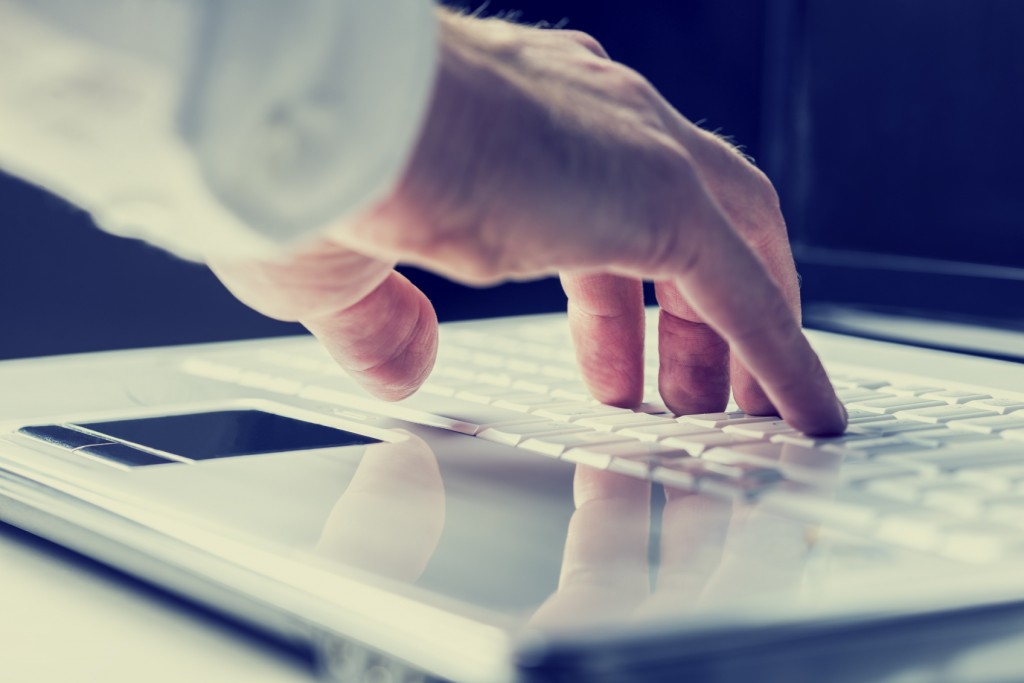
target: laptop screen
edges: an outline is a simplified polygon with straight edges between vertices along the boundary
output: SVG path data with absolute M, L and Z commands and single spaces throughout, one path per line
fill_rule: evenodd
M 804 281 L 804 295 L 811 315 L 826 303 L 1024 328 L 1024 39 L 1024 4 L 1016 0 L 805 0 L 775 4 L 769 43 L 767 167 L 779 187 Z

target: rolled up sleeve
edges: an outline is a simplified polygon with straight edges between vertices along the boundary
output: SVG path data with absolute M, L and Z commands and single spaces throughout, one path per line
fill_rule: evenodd
M 187 258 L 268 256 L 319 233 L 324 227 L 381 199 L 397 182 L 418 135 L 430 97 L 436 64 L 436 30 L 433 3 L 428 0 L 179 0 L 93 0 L 87 4 L 70 0 L 0 1 L 0 166 L 48 189 L 89 211 L 99 226 L 117 234 L 141 238 Z

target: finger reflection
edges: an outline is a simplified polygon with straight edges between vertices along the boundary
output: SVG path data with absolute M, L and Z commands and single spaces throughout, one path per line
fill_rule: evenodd
M 650 589 L 648 546 L 650 523 L 650 482 L 581 465 L 576 468 L 574 482 L 575 512 L 570 520 L 558 588 L 532 618 L 532 625 L 552 629 L 617 620 L 632 613 L 638 604 L 648 596 Z
M 568 527 L 560 582 L 556 591 L 534 615 L 532 625 L 548 628 L 588 627 L 623 619 L 676 619 L 717 610 L 728 610 L 762 601 L 795 598 L 816 533 L 816 520 L 800 519 L 777 514 L 774 507 L 762 503 L 755 491 L 739 482 L 732 499 L 722 495 L 729 483 L 716 478 L 707 482 L 716 495 L 702 493 L 700 480 L 688 489 L 665 485 L 663 506 L 659 495 L 652 498 L 652 485 L 645 481 L 580 465 L 575 472 L 576 510 Z M 759 465 L 784 472 L 799 472 L 800 483 L 774 481 L 770 489 L 797 488 L 800 496 L 830 496 L 841 459 L 809 453 L 808 449 L 787 445 L 773 450 L 774 460 Z M 656 538 L 653 553 L 649 547 L 652 530 Z M 706 476 L 715 476 L 711 467 Z
M 408 438 L 398 443 L 378 443 L 367 447 L 353 477 L 326 519 L 317 546 L 317 551 L 327 558 L 384 576 L 405 581 L 414 581 L 421 575 L 437 547 L 444 525 L 445 515 L 445 490 L 435 455 L 422 439 L 408 433 Z

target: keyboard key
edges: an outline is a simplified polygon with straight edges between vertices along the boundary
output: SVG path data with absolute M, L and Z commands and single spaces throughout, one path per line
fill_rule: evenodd
M 833 443 L 822 446 L 824 450 L 867 458 L 873 458 L 883 455 L 931 450 L 936 447 L 925 443 L 908 442 L 898 438 L 883 437 L 883 438 L 852 439 L 839 443 Z
M 475 378 L 477 382 L 484 384 L 491 384 L 502 387 L 510 387 L 515 379 L 512 375 L 502 372 L 489 371 L 478 373 Z
M 430 379 L 438 378 L 446 380 L 450 378 L 475 383 L 475 378 L 477 374 L 477 370 L 469 365 L 463 364 L 444 364 L 435 367 Z
M 963 431 L 953 430 L 941 427 L 931 429 L 908 432 L 901 436 L 902 440 L 922 443 L 936 447 L 955 444 L 994 440 L 999 436 Z
M 438 350 L 438 360 L 446 369 L 450 367 L 465 367 L 470 370 L 467 366 L 473 354 L 472 350 L 441 341 Z
M 450 346 L 457 345 L 481 348 L 485 348 L 489 346 L 491 335 L 479 330 L 466 329 L 462 327 L 454 329 L 446 329 L 442 327 L 443 340 Z
M 668 424 L 676 424 L 672 418 L 664 417 L 658 417 L 642 413 L 627 412 L 583 418 L 573 421 L 576 424 L 600 431 L 610 432 L 629 427 L 654 426 Z
M 1024 399 L 992 398 L 987 399 L 983 399 L 970 402 L 968 405 L 991 411 L 1000 414 L 1007 414 L 1020 409 L 1024 409 Z
M 469 361 L 477 366 L 496 369 L 504 367 L 504 358 L 500 355 L 492 353 L 478 351 L 471 354 Z
M 475 403 L 490 404 L 503 394 L 509 393 L 507 389 L 487 384 L 474 384 L 461 389 L 455 393 L 454 398 Z
M 518 390 L 546 395 L 551 393 L 554 389 L 562 386 L 563 382 L 549 378 L 545 378 L 533 375 L 518 378 L 513 382 L 512 387 L 514 390 Z
M 890 385 L 887 381 L 874 378 L 839 375 L 831 375 L 830 378 L 835 389 L 850 389 L 854 388 L 877 389 Z
M 520 377 L 524 375 L 539 375 L 540 371 L 540 364 L 536 361 L 524 358 L 511 356 L 506 359 L 505 367 L 510 373 L 514 373 Z
M 921 395 L 924 398 L 943 401 L 949 404 L 963 404 L 978 400 L 991 399 L 989 395 L 972 391 L 964 390 L 945 390 L 941 391 L 931 392 Z
M 891 420 L 895 419 L 891 414 L 875 413 L 848 407 L 846 407 L 849 426 L 865 423 L 871 423 Z
M 771 420 L 773 421 L 739 424 L 733 424 L 726 426 L 723 430 L 724 432 L 743 436 L 747 436 L 760 439 L 766 439 L 776 434 L 789 433 L 796 433 L 796 431 L 782 420 Z
M 439 396 L 452 397 L 459 391 L 465 388 L 475 385 L 474 380 L 462 379 L 445 375 L 441 376 L 432 375 L 421 387 L 420 391 L 430 394 Z
M 541 366 L 540 371 L 541 375 L 564 380 L 579 380 L 579 372 L 575 367 L 571 366 L 553 365 L 547 364 Z
M 549 392 L 551 397 L 577 401 L 587 401 L 592 399 L 589 389 L 581 382 L 565 382 L 561 384 L 554 384 Z
M 943 390 L 945 388 L 931 385 L 907 384 L 885 386 L 880 391 L 897 396 L 914 397 Z
M 646 400 L 638 406 L 634 408 L 634 412 L 655 415 L 662 417 L 666 417 L 675 420 L 675 417 L 663 402 L 659 400 Z
M 820 448 L 832 445 L 843 445 L 853 441 L 874 438 L 878 435 L 859 433 L 851 430 L 841 436 L 827 437 L 810 436 L 798 432 L 777 434 L 770 437 L 771 442 L 777 444 L 790 444 L 810 448 Z
M 673 421 L 667 423 L 639 426 L 632 426 L 621 429 L 616 433 L 647 442 L 653 442 L 662 440 L 671 436 L 683 436 L 697 434 L 705 434 L 716 433 L 715 430 L 688 424 L 684 424 Z
M 519 444 L 520 447 L 547 455 L 558 457 L 568 450 L 579 447 L 624 442 L 631 442 L 628 438 L 614 434 L 589 431 L 575 431 L 573 432 L 559 432 L 543 434 L 526 439 Z
M 963 469 L 1002 464 L 1024 464 L 1024 449 L 1010 447 L 1006 448 L 1009 444 L 1001 442 L 992 444 L 986 443 L 983 447 L 978 444 L 962 444 L 954 447 L 909 453 L 901 453 L 878 456 L 887 459 L 891 459 L 899 464 L 915 467 L 921 471 L 934 476 Z
M 943 424 L 953 420 L 992 416 L 994 413 L 963 405 L 945 405 L 943 406 L 902 411 L 895 414 L 895 418 L 925 422 L 933 424 Z
M 590 431 L 585 428 L 579 427 L 564 423 L 555 423 L 543 421 L 496 426 L 483 429 L 477 436 L 482 439 L 514 446 L 528 440 L 544 436 Z
M 759 441 L 755 438 L 717 432 L 703 434 L 695 434 L 669 437 L 659 442 L 669 447 L 678 448 L 696 456 L 711 448 L 744 444 Z
M 751 416 L 739 411 L 727 412 L 690 415 L 678 417 L 678 421 L 685 424 L 690 424 L 711 429 L 720 429 L 730 425 L 749 424 L 763 422 L 780 421 L 779 416 Z
M 589 417 L 595 417 L 603 415 L 624 414 L 632 414 L 630 410 L 588 402 L 570 402 L 543 407 L 534 410 L 532 414 L 560 422 L 570 422 Z
M 859 388 L 848 389 L 837 389 L 836 394 L 840 401 L 845 404 L 860 401 L 870 400 L 882 398 L 886 398 L 889 394 L 882 393 L 874 390 Z
M 885 414 L 891 414 L 906 410 L 945 405 L 941 401 L 921 399 L 923 398 L 893 396 L 886 398 L 860 402 L 850 404 L 851 409 L 866 411 L 870 413 Z
M 526 392 L 516 392 L 513 390 L 514 393 L 505 394 L 498 397 L 493 401 L 492 405 L 497 408 L 501 408 L 521 413 L 527 413 L 537 408 L 550 406 L 552 402 L 550 397 L 542 394 L 537 394 Z
M 876 437 L 883 437 L 901 435 L 919 431 L 933 430 L 935 426 L 929 423 L 912 420 L 894 418 L 890 420 L 866 423 L 859 423 L 849 428 L 848 432 Z
M 1016 411 L 1012 413 L 987 417 L 952 421 L 947 424 L 952 429 L 961 429 L 988 434 L 995 433 L 1010 429 L 1024 428 L 1024 411 Z

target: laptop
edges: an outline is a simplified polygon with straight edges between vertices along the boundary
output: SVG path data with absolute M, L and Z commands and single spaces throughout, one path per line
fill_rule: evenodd
M 470 321 L 443 325 L 437 368 L 419 393 L 400 403 L 375 402 L 342 374 L 311 338 L 298 337 L 0 362 L 0 518 L 193 601 L 312 654 L 317 672 L 329 680 L 492 682 L 586 680 L 844 681 L 1020 679 L 1014 651 L 1024 619 L 1024 344 L 1024 250 L 1020 249 L 1024 204 L 1011 163 L 1024 149 L 1003 133 L 1024 117 L 1023 103 L 1010 97 L 1023 51 L 1007 27 L 1019 4 L 991 2 L 1000 12 L 967 11 L 971 2 L 930 3 L 926 15 L 903 4 L 811 0 L 773 3 L 766 113 L 770 169 L 787 209 L 804 283 L 811 337 L 851 415 L 849 433 L 828 440 L 804 436 L 777 419 L 741 413 L 671 416 L 652 390 L 636 411 L 604 407 L 592 401 L 576 373 L 564 315 Z M 961 173 L 996 137 L 999 152 Z M 907 32 L 919 33 L 913 55 L 902 47 Z M 935 153 L 936 139 L 957 163 Z M 646 371 L 657 373 L 653 348 Z

